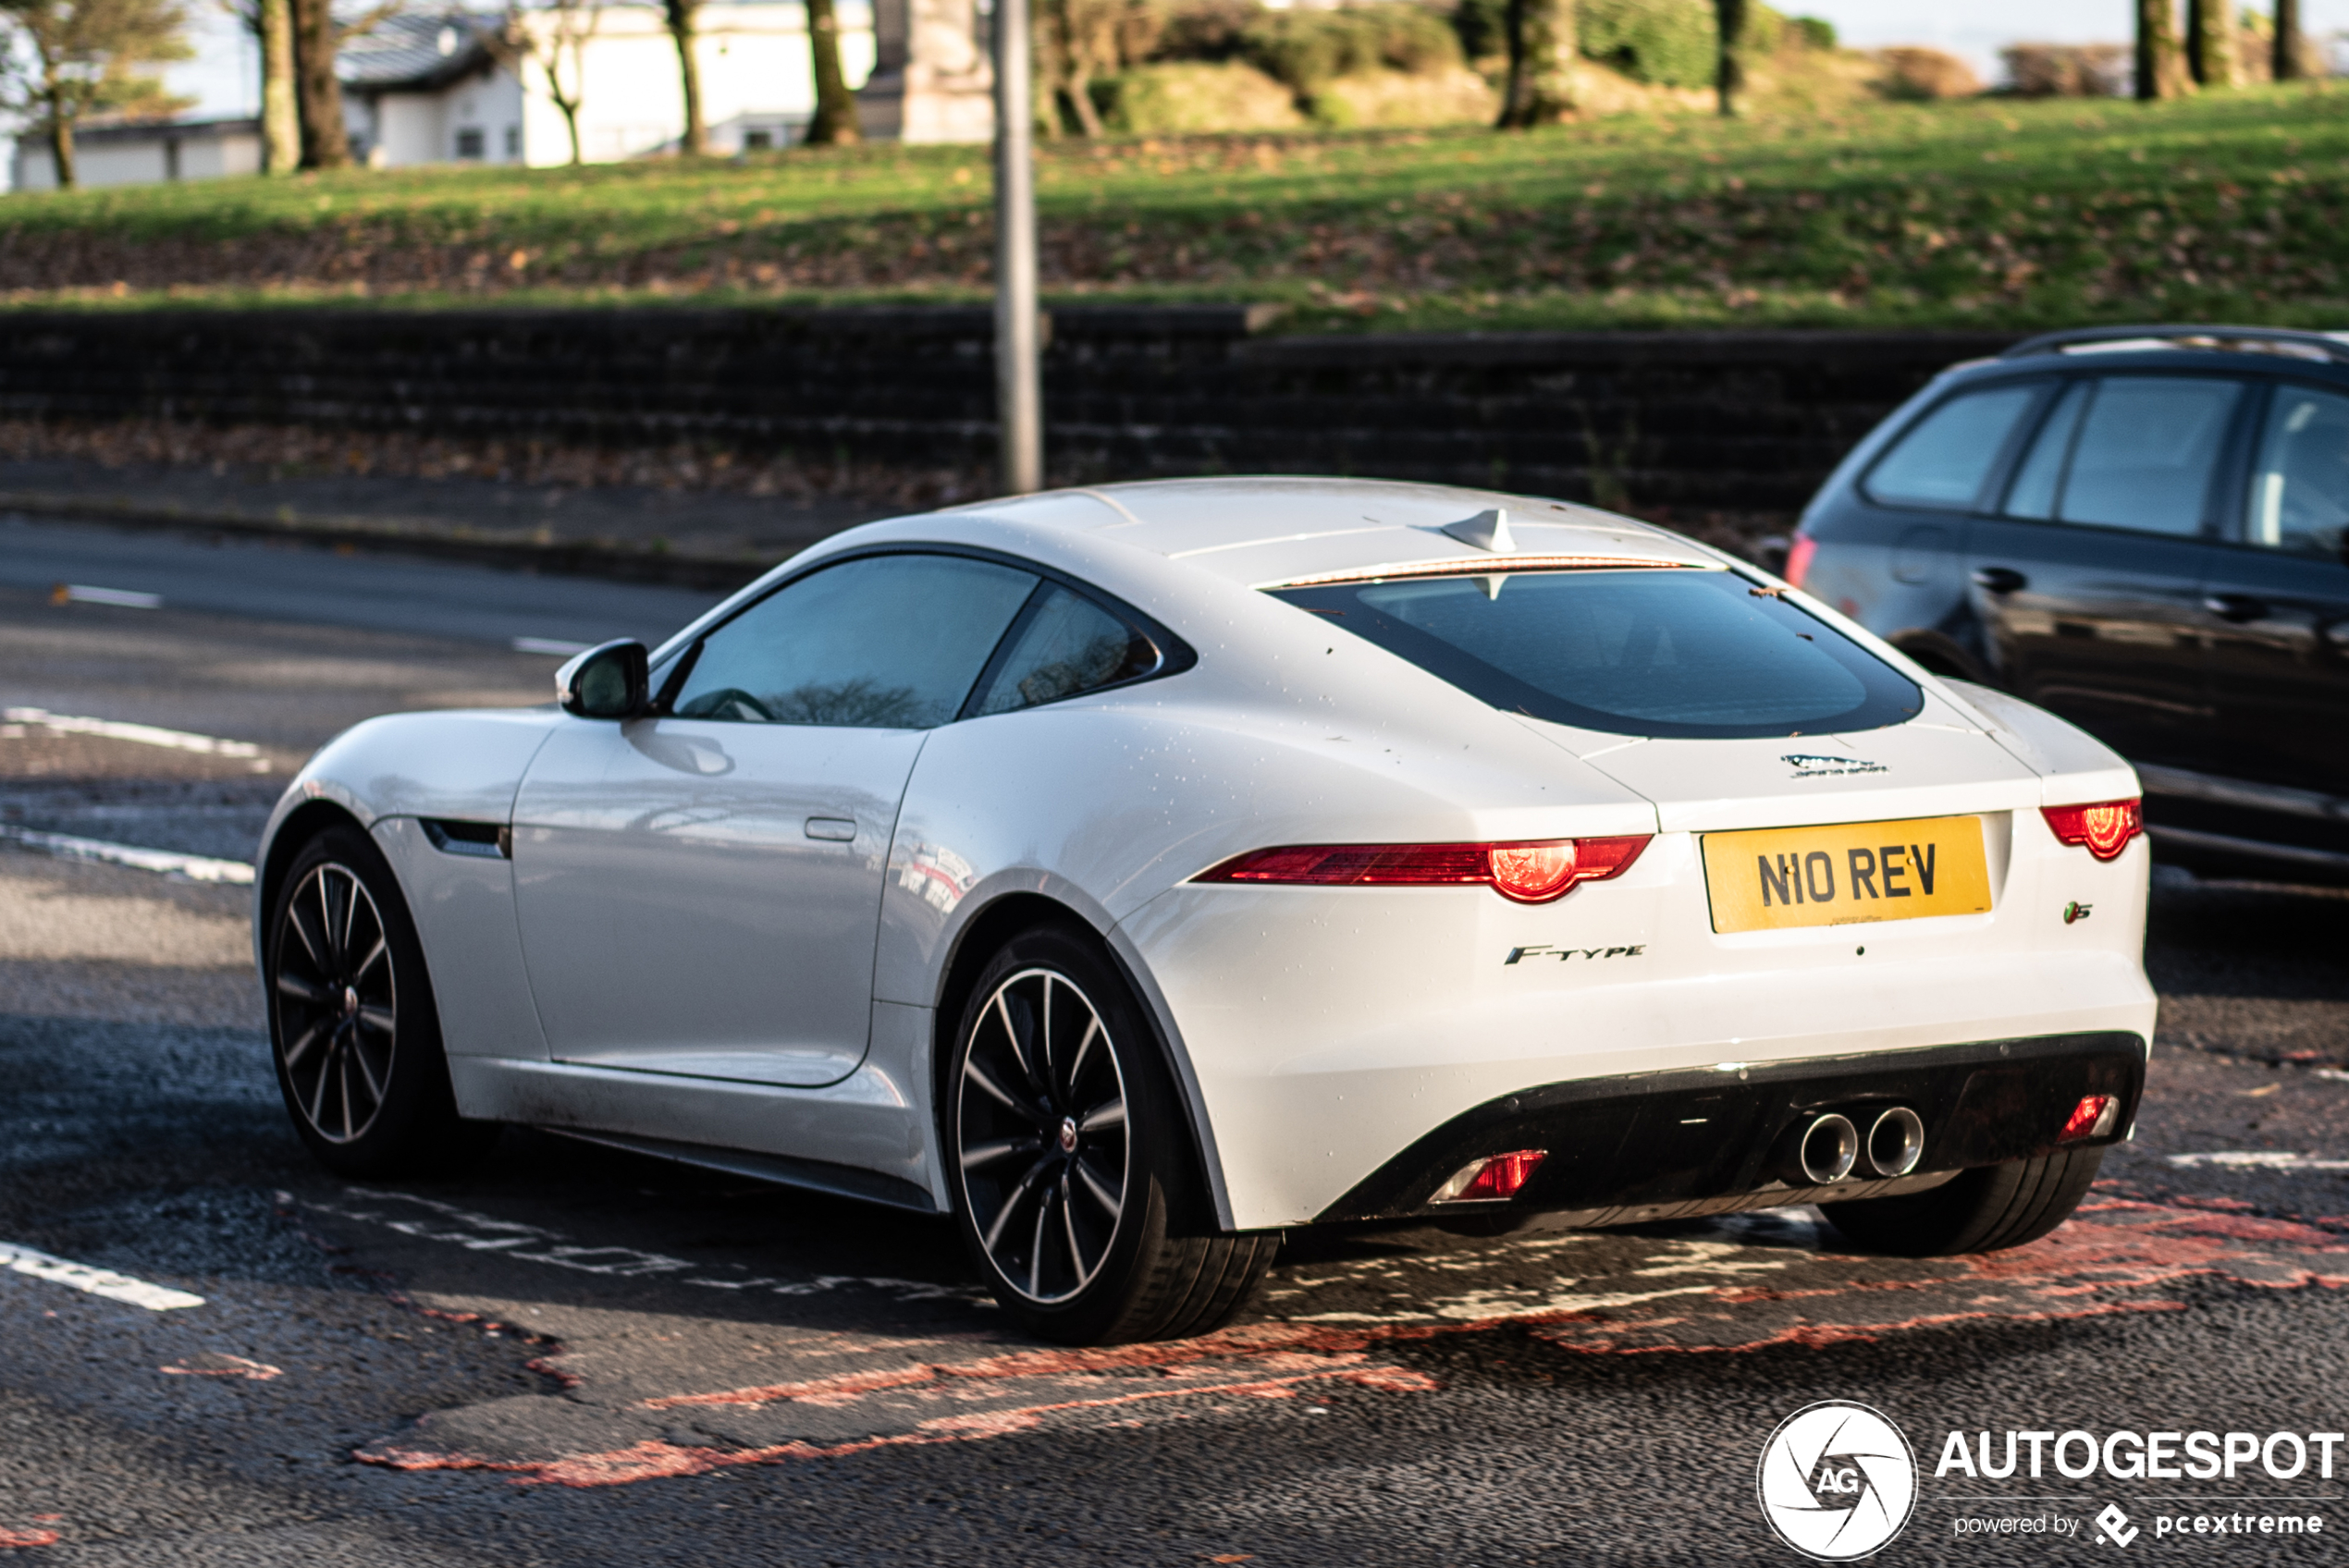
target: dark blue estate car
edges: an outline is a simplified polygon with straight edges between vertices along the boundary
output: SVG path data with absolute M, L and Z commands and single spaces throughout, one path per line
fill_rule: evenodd
M 2227 327 L 2127 327 L 2049 334 L 1946 372 L 1863 440 L 1811 502 L 1789 557 L 1787 576 L 1941 673 L 2000 687 L 2078 722 L 2138 765 L 2150 834 L 2160 858 L 2206 872 L 2349 884 L 2349 335 Z

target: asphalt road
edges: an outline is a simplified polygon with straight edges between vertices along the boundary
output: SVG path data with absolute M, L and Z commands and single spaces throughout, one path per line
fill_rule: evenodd
M 1924 1464 L 1915 1513 L 1881 1562 L 2337 1561 L 2349 1530 L 2349 1475 L 2146 1481 L 1935 1474 L 1949 1430 L 2342 1432 L 2349 1383 L 2349 898 L 2318 891 L 2161 880 L 2149 962 L 2166 999 L 2146 1114 L 2079 1218 L 2040 1244 L 1987 1258 L 1913 1263 L 1839 1253 L 1811 1210 L 1611 1233 L 1471 1240 L 1431 1231 L 1293 1239 L 1254 1315 L 1212 1340 L 1079 1356 L 1023 1342 L 998 1320 L 942 1224 L 516 1132 L 463 1178 L 352 1189 L 311 1167 L 289 1130 L 268 1072 L 240 889 L 0 848 L 0 1242 L 203 1299 L 161 1310 L 79 1288 L 37 1260 L 0 1263 L 0 1556 L 71 1564 L 1406 1563 L 1800 1562 L 1765 1532 L 1754 1466 L 1776 1425 L 1814 1399 L 1863 1401 L 1899 1424 Z M 29 719 L 0 725 L 0 823 L 236 859 L 306 751 L 354 718 L 403 704 L 541 702 L 555 659 L 510 650 L 524 627 L 658 633 L 693 612 L 675 594 L 395 561 L 254 552 L 213 561 L 45 528 L 33 580 L 0 588 L 0 705 L 253 741 L 250 755 L 159 746 Z M 2161 1537 L 2156 1518 L 2182 1513 L 2322 1518 L 2319 1536 Z M 163 594 L 161 609 L 51 603 L 43 579 L 91 582 Z M 2126 1549 L 2098 1541 L 2093 1517 L 2112 1502 L 2131 1516 Z M 1965 1519 L 2041 1521 L 2047 1531 L 1961 1536 Z

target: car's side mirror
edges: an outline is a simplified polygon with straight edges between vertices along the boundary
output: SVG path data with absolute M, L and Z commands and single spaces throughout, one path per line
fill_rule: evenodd
M 560 705 L 568 713 L 586 718 L 621 720 L 637 717 L 648 707 L 648 650 L 640 641 L 622 639 L 603 643 L 573 657 L 558 670 L 556 678 Z

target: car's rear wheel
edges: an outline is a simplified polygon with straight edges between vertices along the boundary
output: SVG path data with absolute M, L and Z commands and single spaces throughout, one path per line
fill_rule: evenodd
M 1822 1213 L 1845 1238 L 1869 1251 L 1909 1256 L 1940 1256 L 1995 1251 L 2022 1245 L 2045 1236 L 2070 1216 L 2095 1180 L 2104 1153 L 2099 1145 L 1965 1170 L 1952 1180 L 1925 1192 L 1822 1206 Z
M 461 1121 L 457 1115 L 421 946 L 389 867 L 370 839 L 354 827 L 322 831 L 301 849 L 277 892 L 264 957 L 273 1053 L 282 1094 L 301 1138 L 319 1162 L 340 1176 L 372 1177 L 448 1168 L 478 1154 L 498 1132 L 495 1124 Z
M 1075 931 L 1041 926 L 1015 937 L 989 960 L 964 1009 L 941 1103 L 943 1137 L 960 1230 L 996 1297 L 1031 1333 L 1064 1343 L 1094 1344 L 1189 1336 L 1221 1326 L 1245 1303 L 1273 1260 L 1276 1237 L 1214 1233 L 1174 1088 L 1138 1004 L 1099 945 Z

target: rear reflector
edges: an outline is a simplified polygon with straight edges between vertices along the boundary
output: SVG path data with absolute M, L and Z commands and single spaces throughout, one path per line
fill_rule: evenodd
M 1801 589 L 1817 549 L 1817 540 L 1812 537 L 1798 534 L 1790 545 L 1782 577 L 1791 586 Z
M 1521 1150 L 1488 1157 L 1466 1166 L 1436 1191 L 1430 1202 L 1440 1203 L 1506 1200 L 1518 1193 L 1546 1158 L 1546 1150 Z
M 2121 1104 L 2119 1096 L 2091 1095 L 2082 1098 L 2058 1134 L 2057 1143 L 2063 1143 L 2109 1135 L 2116 1124 Z
M 1399 886 L 1489 885 L 1512 900 L 1543 903 L 1562 896 L 1580 881 L 1610 879 L 1633 864 L 1651 837 L 1640 836 L 1505 843 L 1291 846 L 1248 851 L 1200 874 L 1195 880 L 1205 883 L 1258 883 L 1331 886 Z
M 2085 847 L 2097 861 L 2110 861 L 2121 853 L 2131 839 L 2144 831 L 2141 800 L 2132 799 L 2095 804 L 2042 808 L 2042 814 L 2057 839 L 2066 845 Z

